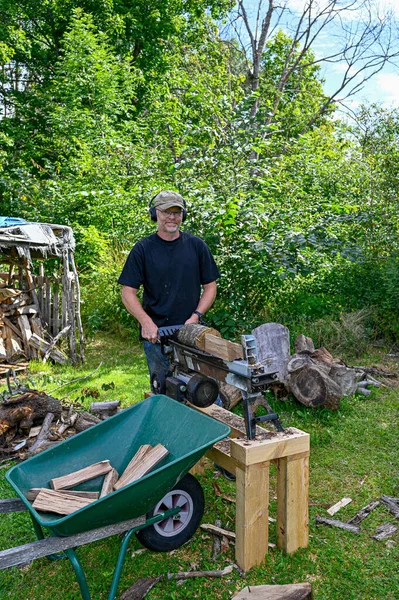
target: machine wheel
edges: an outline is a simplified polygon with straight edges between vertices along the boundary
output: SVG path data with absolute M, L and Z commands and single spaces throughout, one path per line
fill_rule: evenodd
M 166 377 L 164 373 L 162 372 L 158 372 L 160 373 L 153 373 L 151 377 L 151 388 L 153 393 L 158 394 L 164 394 L 166 390 Z
M 197 479 L 190 474 L 186 474 L 171 491 L 167 493 L 147 515 L 150 518 L 158 513 L 176 506 L 181 506 L 181 511 L 173 517 L 170 517 L 137 532 L 136 535 L 141 544 L 150 550 L 160 552 L 170 551 L 180 547 L 192 537 L 198 527 L 204 512 L 204 497 L 202 488 Z

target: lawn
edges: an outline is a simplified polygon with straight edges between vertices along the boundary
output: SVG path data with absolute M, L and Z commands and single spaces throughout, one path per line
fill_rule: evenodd
M 316 514 L 327 516 L 326 507 L 349 495 L 353 502 L 338 512 L 335 518 L 346 521 L 361 508 L 383 494 L 399 497 L 398 383 L 391 388 L 374 389 L 370 396 L 357 395 L 342 401 L 339 411 L 310 410 L 292 400 L 284 402 L 268 398 L 285 426 L 295 426 L 311 434 L 310 474 L 310 546 L 289 556 L 277 549 L 271 551 L 262 565 L 251 570 L 244 579 L 235 571 L 221 579 L 200 579 L 181 582 L 164 578 L 147 596 L 149 600 L 159 599 L 214 598 L 225 600 L 247 585 L 311 582 L 315 600 L 399 600 L 398 532 L 388 541 L 376 541 L 371 537 L 378 525 L 395 518 L 381 505 L 362 524 L 362 533 L 358 535 L 315 524 Z M 32 363 L 29 375 L 30 385 L 53 393 L 57 398 L 77 401 L 88 406 L 93 399 L 90 393 L 97 392 L 100 400 L 121 400 L 123 407 L 139 402 L 149 386 L 145 360 L 140 347 L 131 339 L 100 335 L 88 345 L 86 362 L 83 368 L 62 367 Z M 131 586 L 138 578 L 191 569 L 221 569 L 235 560 L 233 545 L 212 563 L 212 539 L 198 530 L 192 540 L 185 546 L 171 553 L 159 554 L 147 551 L 135 553 L 141 544 L 133 537 L 127 556 L 119 588 L 120 593 Z M 78 600 L 80 595 L 73 571 L 68 561 L 51 562 L 40 558 L 27 567 L 0 572 L 1 599 L 20 600 Z M 78 549 L 78 555 L 86 571 L 93 600 L 107 599 L 120 541 L 116 536 Z M 212 484 L 216 482 L 223 493 L 235 498 L 235 484 L 226 480 L 207 461 L 204 473 L 198 477 L 204 489 L 206 501 L 204 522 L 213 523 L 219 518 L 225 528 L 234 529 L 235 504 L 216 495 Z M 0 550 L 34 541 L 34 535 L 27 513 L 0 515 Z M 356 359 L 356 364 L 377 364 L 399 374 L 399 361 L 385 359 L 385 351 L 372 349 L 367 355 Z M 0 498 L 7 498 L 15 495 L 5 480 L 4 474 L 11 464 L 1 464 L 0 469 Z M 270 516 L 276 516 L 275 480 L 272 467 L 270 494 Z M 275 543 L 276 535 L 271 524 L 270 541 Z M 74 379 L 87 377 L 73 383 Z

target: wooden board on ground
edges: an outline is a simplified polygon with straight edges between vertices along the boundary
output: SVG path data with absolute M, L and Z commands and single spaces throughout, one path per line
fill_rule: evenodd
M 70 514 L 86 506 L 95 500 L 92 499 L 84 498 L 47 489 L 41 489 L 41 490 L 34 501 L 32 505 L 36 510 L 64 515 Z
M 157 444 L 154 448 L 148 449 L 142 460 L 131 469 L 128 476 L 124 480 L 122 485 L 119 480 L 115 485 L 113 489 L 118 489 L 133 482 L 142 477 L 155 467 L 159 462 L 169 454 L 169 451 L 161 444 Z
M 269 585 L 249 586 L 247 587 L 232 598 L 232 600 L 312 600 L 312 591 L 310 583 L 298 583 L 300 584 L 276 585 Z
M 58 491 L 62 489 L 67 489 L 72 488 L 84 482 L 101 475 L 104 475 L 112 469 L 109 460 L 105 460 L 86 467 L 75 472 L 50 480 L 50 484 L 53 490 Z

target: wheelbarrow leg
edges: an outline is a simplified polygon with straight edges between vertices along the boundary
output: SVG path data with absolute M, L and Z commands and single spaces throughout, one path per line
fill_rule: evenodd
M 70 549 L 65 551 L 65 553 L 69 559 L 75 572 L 78 582 L 83 600 L 91 600 L 91 597 L 84 571 L 80 562 L 76 554 L 74 549 Z
M 30 512 L 30 515 L 36 535 L 37 539 L 40 540 L 46 539 L 45 538 L 42 528 L 36 520 Z M 63 552 L 59 552 L 61 553 L 47 555 L 46 558 L 53 561 L 58 560 L 65 559 L 67 555 Z
M 125 533 L 122 541 L 116 565 L 111 586 L 108 598 L 108 600 L 113 600 L 115 599 L 122 571 L 129 542 L 131 537 L 131 536 L 139 529 L 135 528 L 130 530 Z

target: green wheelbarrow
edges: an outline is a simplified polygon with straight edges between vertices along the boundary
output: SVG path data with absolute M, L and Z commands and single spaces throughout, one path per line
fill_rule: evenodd
M 30 514 L 38 539 L 46 542 L 42 528 L 48 529 L 53 537 L 47 541 L 77 539 L 75 547 L 90 540 L 89 532 L 113 532 L 117 525 L 131 522 L 122 540 L 108 600 L 115 598 L 129 541 L 134 533 L 144 546 L 154 551 L 169 551 L 179 547 L 191 538 L 200 523 L 204 509 L 204 496 L 199 482 L 188 472 L 211 446 L 229 435 L 229 427 L 166 396 L 157 394 L 44 452 L 17 465 L 6 473 L 6 478 L 24 504 Z M 61 517 L 53 513 L 37 512 L 26 497 L 30 488 L 49 487 L 49 480 L 107 459 L 120 475 L 141 445 L 162 443 L 170 452 L 155 468 L 142 478 L 104 497 L 69 515 Z M 85 575 L 74 548 L 64 544 L 65 549 L 62 555 L 41 554 L 53 559 L 67 556 L 71 562 L 77 577 L 83 600 L 91 599 Z M 73 489 L 85 491 L 101 491 L 103 476 L 81 484 Z M 2 553 L 0 553 L 0 569 L 2 566 Z

